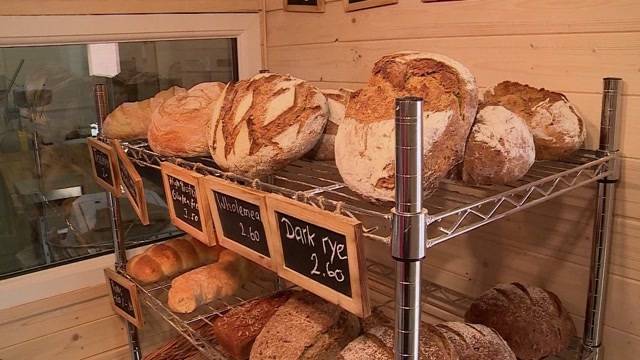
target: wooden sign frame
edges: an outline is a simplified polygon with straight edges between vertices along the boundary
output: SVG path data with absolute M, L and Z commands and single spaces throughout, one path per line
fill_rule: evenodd
M 295 12 L 310 12 L 321 13 L 325 12 L 325 0 L 317 0 L 317 5 L 290 5 L 288 0 L 283 0 L 283 6 L 286 11 Z
M 92 167 L 92 174 L 95 181 L 98 185 L 107 191 L 117 196 L 120 194 L 120 190 L 119 179 L 115 169 L 116 167 L 115 156 L 112 146 L 93 138 L 88 138 L 87 141 Z M 101 152 L 106 153 L 109 159 L 109 167 L 111 174 L 113 185 L 108 183 L 98 176 L 93 152 L 94 149 Z
M 125 194 L 143 225 L 150 225 L 143 182 L 141 177 L 128 157 L 122 147 L 120 141 L 116 140 L 113 140 L 112 145 L 116 155 L 116 162 L 115 166 L 118 176 L 118 182 L 120 185 L 121 189 Z M 130 174 L 133 181 L 136 194 L 132 194 L 122 180 L 121 163 L 127 173 Z
M 274 194 L 269 194 L 266 199 L 269 212 L 269 219 L 274 236 L 274 246 L 275 250 L 273 257 L 276 262 L 278 275 L 341 307 L 362 318 L 370 315 L 371 311 L 368 293 L 367 275 L 364 251 L 361 239 L 362 235 L 362 224 L 357 220 L 319 209 L 315 207 Z M 351 289 L 351 298 L 321 283 L 304 276 L 293 270 L 286 267 L 281 239 L 282 239 L 277 221 L 276 211 L 281 213 L 328 230 L 345 235 L 347 249 Z
M 141 308 L 136 285 L 131 281 L 110 268 L 105 268 L 104 271 L 105 279 L 108 290 L 111 297 L 111 305 L 115 313 L 121 316 L 134 325 L 139 329 L 141 329 L 143 325 Z M 109 281 L 112 280 L 128 290 L 131 298 L 135 317 L 133 317 L 116 305 L 113 299 L 113 292 Z
M 174 225 L 210 247 L 217 244 L 216 234 L 207 197 L 200 184 L 200 178 L 205 177 L 203 175 L 168 162 L 161 162 L 161 172 L 163 180 L 163 185 L 168 208 L 171 221 Z M 169 180 L 169 176 L 187 183 L 195 187 L 196 193 L 196 199 L 198 203 L 198 211 L 200 215 L 200 223 L 203 229 L 200 230 L 186 222 L 176 215 Z
M 275 272 L 277 268 L 274 260 L 275 252 L 274 244 L 276 240 L 270 227 L 269 214 L 267 210 L 266 193 L 244 187 L 228 181 L 212 176 L 206 176 L 199 179 L 201 183 L 200 187 L 206 192 L 209 206 L 215 227 L 215 231 L 217 235 L 218 243 L 222 246 L 239 254 L 262 266 Z M 220 215 L 217 206 L 214 191 L 251 203 L 259 208 L 261 221 L 265 233 L 267 246 L 269 250 L 270 258 L 233 240 L 226 237 L 224 233 Z
M 359 1 L 355 3 L 349 3 L 349 0 L 343 0 L 345 11 L 349 12 L 363 9 L 393 4 L 397 4 L 399 0 L 367 0 Z

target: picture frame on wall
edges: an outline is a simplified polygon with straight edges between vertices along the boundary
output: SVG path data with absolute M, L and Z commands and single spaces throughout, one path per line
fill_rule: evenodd
M 283 0 L 284 10 L 292 12 L 316 12 L 320 13 L 325 11 L 325 0 Z
M 363 9 L 393 4 L 397 4 L 399 0 L 343 0 L 345 8 L 345 11 L 349 12 Z

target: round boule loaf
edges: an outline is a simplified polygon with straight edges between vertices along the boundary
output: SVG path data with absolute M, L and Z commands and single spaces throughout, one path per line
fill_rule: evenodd
M 466 321 L 485 325 L 494 329 L 504 338 L 519 359 L 524 360 L 535 360 L 560 353 L 568 347 L 572 337 L 576 336 L 576 329 L 568 313 L 563 307 L 558 297 L 554 294 L 541 288 L 515 283 L 509 284 L 500 284 L 482 294 L 470 307 L 465 316 Z
M 347 105 L 353 90 L 341 88 L 337 90 L 329 89 L 322 89 L 321 91 L 327 99 L 329 114 L 327 124 L 321 137 L 316 146 L 308 153 L 309 157 L 318 160 L 333 160 L 335 157 L 335 152 L 334 148 L 335 142 L 335 136 L 338 130 L 339 125 L 342 123 L 345 115 L 346 105 Z
M 148 132 L 148 140 L 150 148 L 161 155 L 186 157 L 201 156 L 209 154 L 206 130 L 210 123 L 214 104 L 224 89 L 225 84 L 216 82 L 198 84 L 190 89 L 185 93 L 180 93 L 166 100 L 153 112 Z
M 228 84 L 223 93 L 215 104 L 208 139 L 209 149 L 215 162 L 224 170 L 252 177 L 257 177 L 268 174 L 301 157 L 314 147 L 322 134 L 328 118 L 328 108 L 326 98 L 317 88 L 306 82 L 288 75 L 261 73 L 250 79 Z
M 535 147 L 533 137 L 524 121 L 516 114 L 502 106 L 486 106 L 479 110 L 467 142 L 462 170 L 463 180 L 468 183 L 479 184 L 506 184 L 517 180 L 524 176 L 533 164 L 535 160 Z
M 460 63 L 441 55 L 415 52 L 401 52 L 383 57 L 376 62 L 367 86 L 353 94 L 347 106 L 345 118 L 337 131 L 335 148 L 336 164 L 345 183 L 353 190 L 370 199 L 393 200 L 395 188 L 395 98 L 403 96 L 418 96 L 424 98 L 423 113 L 423 170 L 424 174 L 423 183 L 426 194 L 436 189 L 439 181 L 457 164 L 462 161 L 466 140 L 477 110 L 477 90 L 475 80 L 470 71 Z
M 489 327 L 477 324 L 473 324 L 457 322 L 448 322 L 435 325 L 435 329 L 431 333 L 439 333 L 441 337 L 445 337 L 454 350 L 460 360 L 516 360 L 516 356 L 505 340 L 495 331 Z
M 540 89 L 510 81 L 503 81 L 487 91 L 484 95 L 484 102 L 488 105 L 501 105 L 519 115 L 528 125 L 533 135 L 536 149 L 536 158 L 540 160 L 558 160 L 568 156 L 580 148 L 586 137 L 586 128 L 583 120 L 576 109 L 563 94 L 546 90 L 542 88 Z

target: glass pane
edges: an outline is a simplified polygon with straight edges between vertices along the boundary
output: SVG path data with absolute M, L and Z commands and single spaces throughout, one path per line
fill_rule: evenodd
M 106 80 L 89 76 L 86 45 L 67 45 L 0 48 L 0 278 L 112 251 L 112 236 L 106 194 L 93 181 L 86 142 L 95 127 L 96 119 L 93 91 L 95 83 L 107 83 L 112 107 L 126 101 L 136 101 L 149 98 L 159 91 L 175 85 L 187 88 L 201 82 L 214 81 L 228 82 L 237 79 L 236 39 L 207 39 L 120 43 L 121 73 L 113 79 Z M 121 201 L 123 231 L 130 246 L 178 234 L 168 219 L 159 173 L 152 169 L 139 169 L 144 179 L 151 225 L 142 226 L 125 198 Z

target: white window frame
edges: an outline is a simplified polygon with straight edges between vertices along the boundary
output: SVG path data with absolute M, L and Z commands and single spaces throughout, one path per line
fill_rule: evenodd
M 82 15 L 60 16 L 0 16 L 0 47 L 98 43 L 136 41 L 230 38 L 237 38 L 238 75 L 241 79 L 253 76 L 262 68 L 260 14 L 255 13 L 247 14 L 160 14 L 138 15 Z M 55 267 L 0 281 L 0 309 L 4 309 L 102 283 L 104 282 L 103 269 L 114 265 L 114 254 L 106 255 Z M 128 252 L 130 256 L 144 249 L 139 248 Z

